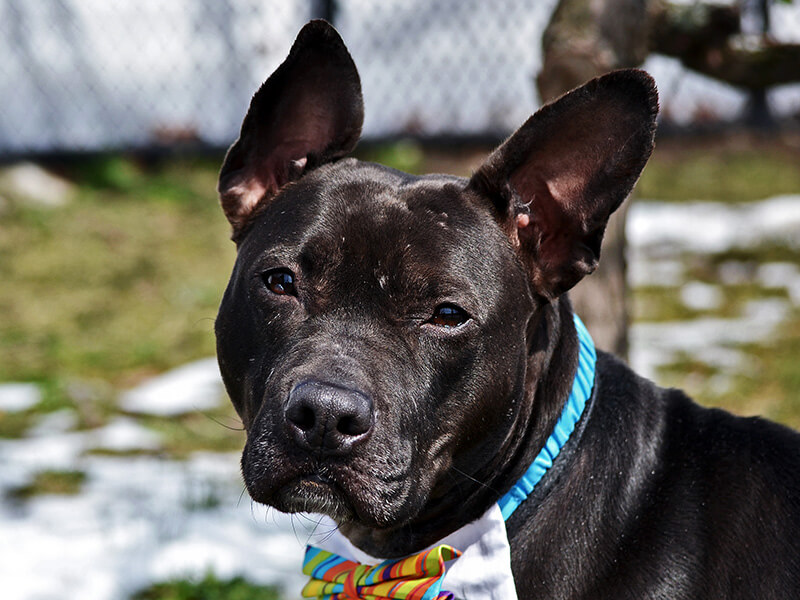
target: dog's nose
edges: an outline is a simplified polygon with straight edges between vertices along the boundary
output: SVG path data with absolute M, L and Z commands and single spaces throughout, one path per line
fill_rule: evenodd
M 298 445 L 306 449 L 331 454 L 341 454 L 349 452 L 352 447 L 367 438 L 373 426 L 374 416 L 373 404 L 370 397 L 358 391 L 313 381 L 306 381 L 295 386 L 290 393 L 285 410 L 285 419 L 292 436 Z

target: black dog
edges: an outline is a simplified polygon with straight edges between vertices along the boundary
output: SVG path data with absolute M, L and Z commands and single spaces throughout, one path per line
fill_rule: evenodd
M 241 466 L 251 498 L 282 510 L 329 514 L 355 546 L 377 557 L 397 557 L 421 550 L 482 515 L 524 474 L 552 431 L 571 388 L 578 361 L 578 338 L 566 292 L 596 267 L 606 221 L 631 190 L 652 149 L 658 98 L 650 76 L 631 69 L 593 80 L 537 112 L 468 179 L 440 175 L 418 177 L 345 157 L 358 141 L 364 112 L 357 70 L 336 31 L 316 20 L 302 29 L 288 57 L 254 96 L 237 142 L 230 148 L 219 178 L 221 201 L 239 253 L 216 323 L 219 361 L 227 389 L 248 433 Z M 800 598 L 800 435 L 775 424 L 698 407 L 679 391 L 660 389 L 608 354 L 598 352 L 593 390 L 582 416 L 554 465 L 506 523 L 519 598 Z

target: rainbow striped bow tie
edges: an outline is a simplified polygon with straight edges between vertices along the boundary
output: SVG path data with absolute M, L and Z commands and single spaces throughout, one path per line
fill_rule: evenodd
M 434 548 L 400 560 L 388 560 L 374 566 L 364 565 L 344 558 L 336 554 L 311 546 L 307 546 L 302 572 L 312 578 L 302 590 L 302 597 L 328 600 L 453 600 L 453 593 L 440 590 L 446 569 L 445 563 L 459 557 L 461 552 L 447 545 L 441 545 Z

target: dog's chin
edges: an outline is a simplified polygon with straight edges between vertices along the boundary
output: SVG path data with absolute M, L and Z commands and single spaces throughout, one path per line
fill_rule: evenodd
M 387 502 L 386 493 L 376 493 L 379 486 L 354 486 L 351 480 L 344 485 L 332 478 L 314 473 L 297 475 L 268 491 L 254 482 L 253 486 L 248 485 L 248 490 L 253 500 L 273 507 L 282 512 L 291 513 L 316 513 L 328 516 L 340 525 L 351 524 L 378 530 L 390 529 L 404 524 L 413 518 L 419 507 L 398 500 L 403 497 L 417 499 L 406 489 L 397 489 L 392 500 Z
M 305 512 L 322 514 L 330 517 L 338 523 L 351 522 L 355 517 L 355 511 L 341 490 L 331 482 L 317 476 L 310 476 L 298 479 L 287 484 L 280 488 L 269 503 L 282 512 L 293 513 Z

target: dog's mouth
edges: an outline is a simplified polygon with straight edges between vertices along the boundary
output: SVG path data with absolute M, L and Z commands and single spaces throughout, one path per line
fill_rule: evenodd
M 379 529 L 392 528 L 413 519 L 426 500 L 430 485 L 430 469 L 420 469 L 412 451 L 411 443 L 402 439 L 394 440 L 391 444 L 373 435 L 369 441 L 348 452 L 333 453 L 311 452 L 279 433 L 250 430 L 242 456 L 242 473 L 249 494 L 254 501 L 287 513 L 317 513 L 326 515 L 338 523 L 358 523 L 366 527 Z
M 408 465 L 394 469 L 390 473 L 373 471 L 353 462 L 339 463 L 311 461 L 293 461 L 284 459 L 278 463 L 272 462 L 271 466 L 259 461 L 243 461 L 243 471 L 250 497 L 257 502 L 271 506 L 282 512 L 293 513 L 317 513 L 327 515 L 339 524 L 357 522 L 365 526 L 382 529 L 395 526 L 412 518 L 418 509 L 419 494 L 416 479 L 410 476 L 413 471 Z
M 297 477 L 279 488 L 276 494 L 276 499 L 279 510 L 286 512 L 307 512 L 325 514 L 340 523 L 355 519 L 355 510 L 349 501 L 346 493 L 327 473 L 316 471 L 311 473 Z

